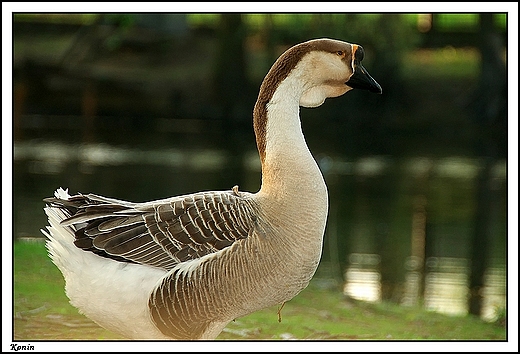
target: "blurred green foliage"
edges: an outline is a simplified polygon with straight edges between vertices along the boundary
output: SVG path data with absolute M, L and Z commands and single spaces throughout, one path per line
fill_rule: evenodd
M 95 22 L 99 18 L 99 14 L 78 14 L 65 13 L 61 14 L 45 13 L 40 14 L 36 13 L 18 13 L 14 15 L 14 21 L 39 22 L 46 22 L 60 24 L 58 23 L 67 24 L 78 24 L 87 25 Z
M 276 27 L 293 27 L 294 29 L 303 28 L 323 21 L 336 22 L 341 22 L 344 16 L 356 16 L 368 24 L 375 22 L 386 14 L 379 14 L 375 13 L 367 14 L 342 14 L 338 13 L 328 14 L 304 13 L 278 14 L 269 13 L 257 14 L 249 13 L 243 15 L 245 23 L 252 28 L 260 28 L 264 26 L 266 22 L 271 21 Z M 131 18 L 136 14 L 126 14 L 122 13 L 118 14 L 89 14 L 73 13 L 59 14 L 45 13 L 41 14 L 35 13 L 18 13 L 14 15 L 14 21 L 32 21 L 58 23 L 90 24 L 94 22 L 101 16 L 105 16 L 122 19 L 131 22 Z M 436 15 L 436 26 L 441 30 L 458 30 L 462 29 L 475 30 L 478 28 L 479 22 L 478 14 L 463 14 L 459 13 L 447 14 L 437 13 Z M 192 27 L 203 26 L 217 26 L 222 15 L 217 13 L 193 13 L 187 15 L 188 22 Z M 507 23 L 507 14 L 495 14 L 495 21 L 498 28 L 502 29 L 506 29 Z M 424 14 L 400 14 L 411 27 L 417 24 L 419 17 Z
M 478 29 L 479 25 L 479 14 L 435 14 L 435 20 L 436 20 L 435 24 L 438 30 L 443 31 L 466 30 L 470 31 L 474 31 Z M 504 30 L 507 28 L 507 14 L 495 14 L 494 17 L 495 24 L 499 29 Z

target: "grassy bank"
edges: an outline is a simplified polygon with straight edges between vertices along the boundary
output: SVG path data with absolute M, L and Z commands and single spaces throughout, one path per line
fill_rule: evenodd
M 319 339 L 342 340 L 506 340 L 506 331 L 504 326 L 485 322 L 473 317 L 451 317 L 415 308 L 403 307 L 387 303 L 374 304 L 354 301 L 344 297 L 340 290 L 321 286 L 318 278 L 311 282 L 310 286 L 294 299 L 285 304 L 281 312 L 281 322 L 278 321 L 278 307 L 272 307 L 238 319 L 230 324 L 218 338 L 231 340 L 242 339 Z M 73 339 L 92 340 L 105 340 L 123 339 L 119 336 L 103 329 L 77 312 L 69 303 L 64 293 L 62 275 L 47 256 L 43 242 L 15 242 L 14 247 L 14 327 L 13 340 L 69 340 Z

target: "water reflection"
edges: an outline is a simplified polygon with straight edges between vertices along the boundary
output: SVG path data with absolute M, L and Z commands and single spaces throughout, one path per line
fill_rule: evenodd
M 224 162 L 225 157 L 222 152 L 214 150 L 194 150 L 194 151 L 175 149 L 145 150 L 111 146 L 107 144 L 86 144 L 74 145 L 57 142 L 39 142 L 35 141 L 16 144 L 14 150 L 14 161 L 30 161 L 28 172 L 38 174 L 57 174 L 63 172 L 68 163 L 79 162 L 82 169 L 88 166 L 117 166 L 133 164 L 184 167 L 197 170 L 211 170 L 218 169 Z M 86 172 L 81 170 L 78 172 Z
M 468 281 L 469 277 L 469 272 L 468 261 L 465 259 L 461 259 L 445 257 L 432 257 L 426 260 L 427 272 L 425 279 L 425 308 L 448 314 L 457 315 L 463 315 L 467 314 L 467 307 L 469 287 Z
M 485 285 L 483 291 L 483 311 L 481 317 L 486 320 L 493 321 L 506 309 L 506 271 L 504 267 L 497 268 L 493 267 L 487 269 L 484 283 Z
M 424 295 L 421 294 L 423 276 L 417 270 L 416 263 L 411 256 L 407 263 L 408 271 L 406 275 L 404 295 L 401 304 L 405 306 L 417 306 L 422 302 L 426 309 L 449 315 L 464 315 L 468 314 L 469 271 L 468 260 L 445 257 L 432 257 L 427 259 L 427 270 L 424 282 Z M 354 253 L 349 256 L 350 264 L 345 273 L 345 281 L 343 292 L 354 299 L 373 302 L 381 301 L 381 276 L 378 270 L 380 257 L 374 254 L 364 254 Z M 497 314 L 506 308 L 506 295 L 505 268 L 489 268 L 486 273 L 483 291 L 483 300 L 482 319 L 489 321 L 497 320 Z
M 389 284 L 393 287 L 391 298 L 407 306 L 423 305 L 427 309 L 448 314 L 462 315 L 467 313 L 469 261 L 468 256 L 474 210 L 474 181 L 480 168 L 479 160 L 459 157 L 437 158 L 414 157 L 401 160 L 379 156 L 350 159 L 318 155 L 318 161 L 326 179 L 330 195 L 330 210 L 321 269 L 344 278 L 344 293 L 354 298 L 366 301 L 380 301 L 390 298 L 385 291 Z M 143 201 L 200 190 L 217 189 L 214 182 L 226 173 L 221 169 L 228 157 L 224 151 L 206 149 L 190 150 L 167 148 L 147 150 L 102 144 L 73 145 L 60 142 L 35 140 L 16 143 L 14 149 L 14 237 L 41 237 L 39 230 L 46 224 L 42 199 L 49 196 L 59 186 L 71 188 L 71 192 L 91 192 L 133 201 Z M 493 236 L 490 245 L 491 266 L 485 276 L 483 319 L 492 320 L 497 312 L 505 307 L 506 197 L 505 162 L 497 162 L 491 176 L 496 209 L 491 211 Z M 242 190 L 258 191 L 260 166 L 256 150 L 244 155 L 243 166 L 246 176 L 246 185 L 240 186 Z M 229 181 L 224 181 L 225 188 L 230 188 L 236 183 L 231 175 Z
M 354 253 L 349 256 L 350 264 L 345 273 L 345 283 L 343 292 L 350 297 L 360 300 L 376 302 L 381 300 L 381 291 L 380 274 L 378 270 L 380 260 L 380 256 L 376 254 L 366 254 Z

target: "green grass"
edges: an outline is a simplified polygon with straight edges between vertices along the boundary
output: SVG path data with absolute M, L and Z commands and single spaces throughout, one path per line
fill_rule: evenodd
M 361 340 L 506 340 L 506 333 L 504 326 L 485 322 L 473 317 L 452 317 L 426 311 L 419 308 L 404 307 L 388 303 L 375 304 L 356 301 L 344 297 L 340 290 L 321 286 L 322 282 L 316 279 L 298 296 L 285 304 L 280 314 L 280 323 L 277 305 L 232 321 L 218 338 L 220 340 L 297 339 Z M 43 242 L 15 242 L 14 250 L 14 340 L 65 340 L 78 339 L 85 340 L 122 339 L 121 337 L 102 328 L 80 314 L 69 304 L 64 292 L 64 282 L 61 274 L 47 256 Z
M 43 242 L 16 242 L 14 246 L 14 274 L 13 278 L 14 292 L 14 340 L 55 339 L 116 339 L 122 338 L 100 327 L 82 315 L 73 307 L 69 303 L 64 291 L 64 281 L 60 272 L 49 259 Z

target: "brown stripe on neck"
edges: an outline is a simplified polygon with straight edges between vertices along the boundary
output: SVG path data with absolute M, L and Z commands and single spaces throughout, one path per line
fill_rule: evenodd
M 280 56 L 273 65 L 264 79 L 260 87 L 259 95 L 254 108 L 253 115 L 253 122 L 256 139 L 262 165 L 265 160 L 267 116 L 267 103 L 271 100 L 274 93 L 280 84 L 289 74 L 302 58 L 306 54 L 312 51 L 322 51 L 334 53 L 339 50 L 343 50 L 346 53 L 345 60 L 350 61 L 352 49 L 350 45 L 339 41 L 327 39 L 315 39 L 294 46 L 289 49 Z
M 265 158 L 266 140 L 267 114 L 267 103 L 271 100 L 274 93 L 280 84 L 289 74 L 305 54 L 314 49 L 314 46 L 308 42 L 304 42 L 289 49 L 281 55 L 273 65 L 264 79 L 260 87 L 258 98 L 254 107 L 253 116 L 253 123 L 257 146 L 262 164 Z

